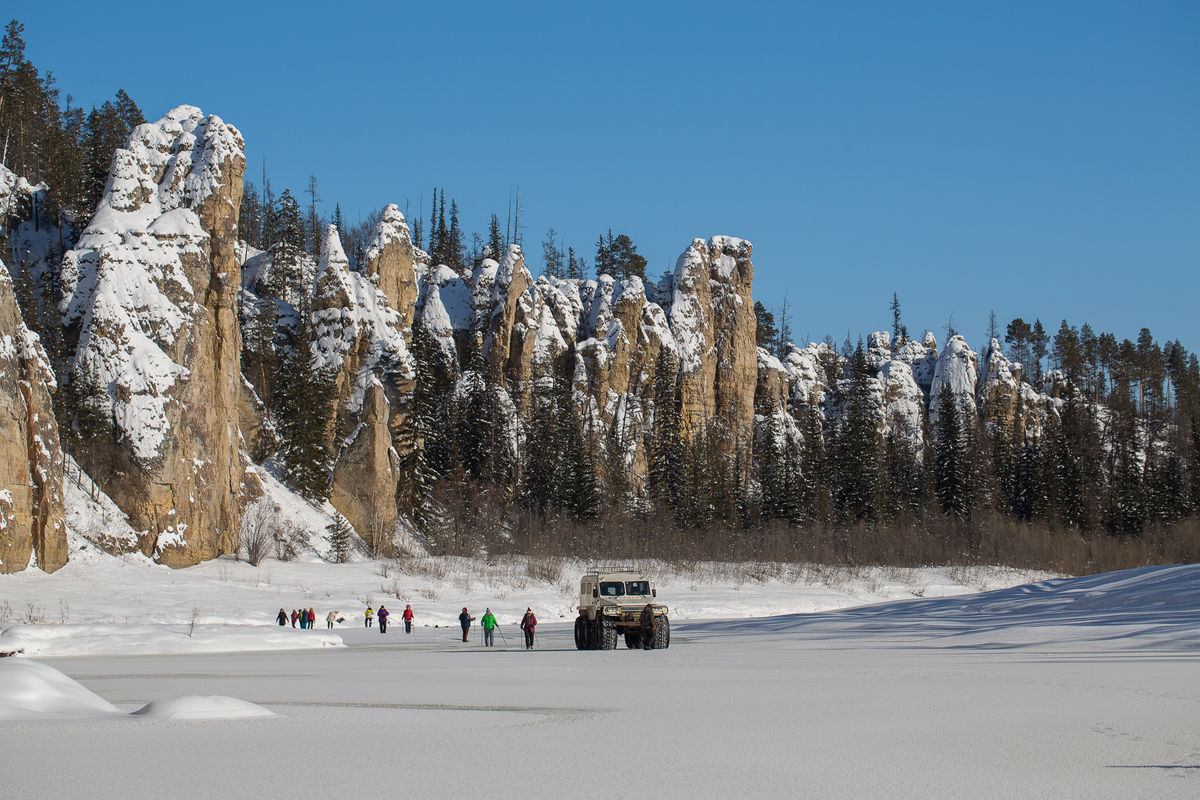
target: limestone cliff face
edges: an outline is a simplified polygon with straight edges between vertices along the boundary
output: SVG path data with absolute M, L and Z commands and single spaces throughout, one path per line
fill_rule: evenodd
M 960 334 L 950 337 L 937 361 L 929 397 L 929 414 L 931 423 L 936 425 L 939 417 L 939 399 L 943 386 L 947 387 L 964 414 L 974 415 L 977 411 L 975 396 L 978 378 L 978 357 Z
M 1022 364 L 1009 360 L 1003 353 L 999 342 L 993 338 L 985 354 L 983 372 L 979 380 L 976 398 L 979 412 L 986 423 L 1002 428 L 1018 441 L 1040 437 L 1048 419 L 1056 419 L 1061 401 L 1055 398 L 1052 390 L 1043 394 L 1022 380 Z
M 330 428 L 331 449 L 335 454 L 330 500 L 362 536 L 375 540 L 395 525 L 399 458 L 392 441 L 392 430 L 397 426 L 404 399 L 411 394 L 415 368 L 406 344 L 406 332 L 411 332 L 412 306 L 408 310 L 408 326 L 380 287 L 387 280 L 405 292 L 406 280 L 393 280 L 392 270 L 412 248 L 398 211 L 381 219 L 367 259 L 375 271 L 369 276 L 351 270 L 335 226 L 327 226 L 311 304 L 312 348 L 317 365 L 331 369 L 335 375 L 334 413 Z M 411 295 L 403 295 L 415 303 L 415 276 Z
M 414 251 L 408 226 L 403 215 L 395 204 L 388 204 L 383 210 L 373 232 L 371 243 L 366 252 L 362 271 L 364 275 L 375 280 L 376 284 L 398 316 L 398 325 L 403 332 L 411 331 L 419 289 L 414 264 Z
M 125 147 L 116 151 L 104 197 L 74 250 L 64 256 L 65 325 L 75 347 L 73 379 L 86 381 L 106 406 L 112 429 L 91 445 L 97 480 L 130 519 L 145 552 L 174 567 L 192 564 L 235 549 L 240 516 L 238 501 L 244 466 L 239 454 L 240 336 L 235 308 L 239 270 L 235 234 L 245 166 L 243 138 L 235 128 L 191 106 L 180 106 L 156 122 L 135 127 Z
M 681 361 L 680 391 L 682 419 L 686 435 L 719 418 L 727 450 L 747 447 L 753 434 L 754 392 L 757 380 L 756 322 L 751 295 L 753 268 L 751 260 L 752 246 L 743 240 L 720 236 L 708 240 L 696 239 L 677 261 L 669 319 Z
M 51 398 L 56 386 L 54 376 L 38 339 L 24 325 L 7 268 L 0 262 L 0 574 L 24 570 L 32 562 L 49 573 L 66 564 L 68 554 L 63 502 L 63 461 Z

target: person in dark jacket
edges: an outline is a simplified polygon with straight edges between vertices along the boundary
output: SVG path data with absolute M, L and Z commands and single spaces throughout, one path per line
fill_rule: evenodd
M 654 612 L 652 604 L 648 602 L 640 614 L 639 619 L 643 649 L 648 650 L 653 648 L 655 635 L 656 623 Z
M 537 623 L 536 617 L 529 606 L 527 609 L 520 624 L 521 629 L 525 632 L 525 645 L 526 649 L 533 649 L 535 638 L 535 630 Z
M 386 633 L 388 617 L 390 616 L 390 612 L 381 603 L 381 605 L 376 613 L 376 618 L 378 621 L 378 628 L 380 633 L 382 634 Z
M 278 625 L 285 628 L 288 622 L 288 617 L 287 613 L 285 609 L 281 608 L 277 616 Z
M 468 634 L 471 624 L 474 619 L 469 613 L 467 607 L 463 607 L 462 611 L 458 617 L 462 631 L 463 636 L 462 641 L 467 643 L 468 639 Z

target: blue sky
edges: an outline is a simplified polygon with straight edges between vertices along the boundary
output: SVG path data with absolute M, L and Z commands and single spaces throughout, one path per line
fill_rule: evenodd
M 993 309 L 1003 323 L 1019 314 L 1055 330 L 1062 318 L 1134 338 L 1140 326 L 1200 349 L 1200 4 L 1192 2 L 704 3 L 293 3 L 109 4 L 34 4 L 8 11 L 25 23 L 29 57 L 86 106 L 125 88 L 152 120 L 179 103 L 193 103 L 242 129 L 256 182 L 265 156 L 274 187 L 300 190 L 314 173 L 327 210 L 337 201 L 350 220 L 390 201 L 415 209 L 436 183 L 459 202 L 465 229 L 484 233 L 491 212 L 504 218 L 510 189 L 521 188 L 528 260 L 535 261 L 549 226 L 590 260 L 597 235 L 609 228 L 632 236 L 657 276 L 696 237 L 731 233 L 755 243 L 755 297 L 775 308 L 787 294 L 795 339 L 852 336 L 890 327 L 890 296 L 897 291 L 909 330 L 933 329 L 942 341 L 949 320 L 978 347 Z

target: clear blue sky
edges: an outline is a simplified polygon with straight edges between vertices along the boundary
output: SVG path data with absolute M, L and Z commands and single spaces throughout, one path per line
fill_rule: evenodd
M 978 347 L 991 309 L 1002 319 L 1039 317 L 1053 332 L 1062 318 L 1133 338 L 1141 326 L 1200 350 L 1200 2 L 703 3 L 280 3 L 269 10 L 244 2 L 134 3 L 24 4 L 7 12 L 25 23 L 29 57 L 84 104 L 98 103 L 124 87 L 152 120 L 179 103 L 193 103 L 242 129 L 256 182 L 264 155 L 275 188 L 300 190 L 314 173 L 327 211 L 338 201 L 349 219 L 389 202 L 416 204 L 436 183 L 459 201 L 465 230 L 484 233 L 491 212 L 504 217 L 510 188 L 521 187 L 528 260 L 540 258 L 540 240 L 551 225 L 590 260 L 597 235 L 609 228 L 630 234 L 659 275 L 696 236 L 735 234 L 755 243 L 755 296 L 772 308 L 788 295 L 796 340 L 890 328 L 889 301 L 897 291 L 909 330 L 935 329 L 941 342 L 948 318 Z

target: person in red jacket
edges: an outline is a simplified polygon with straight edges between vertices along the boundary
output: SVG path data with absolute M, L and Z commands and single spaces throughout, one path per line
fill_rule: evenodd
M 414 616 L 411 605 L 407 604 L 402 614 L 402 618 L 404 623 L 405 634 L 411 633 Z
M 290 616 L 291 624 L 293 628 L 297 628 L 297 621 L 299 618 L 299 612 L 293 609 Z
M 386 607 L 381 604 L 381 605 L 376 613 L 376 617 L 378 621 L 379 632 L 382 634 L 386 633 L 387 623 L 388 618 L 390 615 Z
M 306 612 L 306 616 L 307 626 L 310 630 L 314 628 L 316 620 L 315 608 L 310 607 Z
M 534 645 L 535 634 L 535 630 L 537 622 L 536 617 L 532 611 L 528 606 L 520 625 L 525 634 L 525 643 L 526 649 L 532 649 Z

